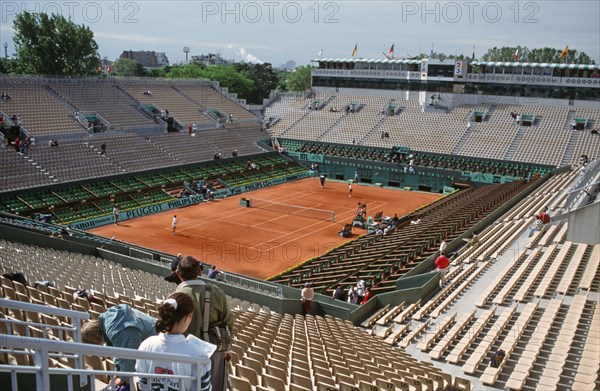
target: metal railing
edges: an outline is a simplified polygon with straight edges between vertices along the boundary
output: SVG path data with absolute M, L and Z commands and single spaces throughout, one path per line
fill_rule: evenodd
M 196 374 L 202 373 L 202 367 L 210 364 L 210 359 L 176 354 L 149 352 L 130 349 L 100 346 L 80 343 L 39 339 L 19 336 L 3 335 L 0 341 L 1 348 L 18 349 L 33 357 L 34 366 L 12 365 L 0 365 L 0 372 L 10 372 L 11 385 L 9 387 L 14 391 L 19 391 L 18 374 L 30 373 L 36 376 L 36 390 L 50 390 L 50 375 L 63 375 L 67 377 L 67 390 L 71 391 L 75 389 L 73 385 L 73 375 L 80 375 L 80 387 L 89 384 L 90 391 L 95 391 L 95 377 L 99 375 L 108 376 L 152 378 L 157 375 L 132 372 L 107 371 L 86 369 L 78 364 L 75 368 L 50 368 L 48 363 L 51 356 L 49 352 L 58 353 L 64 356 L 75 355 L 81 358 L 86 355 L 100 357 L 116 357 L 135 360 L 150 360 L 162 362 L 171 362 L 196 366 Z M 184 380 L 196 380 L 191 376 L 161 374 L 161 377 Z
M 255 280 L 238 275 L 226 273 L 221 272 L 221 277 L 222 275 L 221 281 L 244 288 L 254 291 L 267 294 L 271 296 L 279 298 L 283 298 L 283 288 L 276 284 L 272 284 L 261 281 Z

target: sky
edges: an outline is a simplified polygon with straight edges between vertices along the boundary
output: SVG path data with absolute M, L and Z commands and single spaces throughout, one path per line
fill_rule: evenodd
M 123 50 L 150 50 L 165 52 L 171 64 L 185 60 L 184 47 L 190 47 L 190 56 L 217 52 L 227 59 L 270 63 L 277 67 L 291 59 L 298 65 L 305 65 L 318 58 L 322 48 L 322 58 L 350 58 L 353 48 L 357 47 L 356 58 L 384 58 L 393 43 L 395 58 L 413 56 L 420 53 L 438 52 L 471 55 L 474 46 L 476 58 L 482 56 L 489 48 L 506 46 L 551 47 L 562 50 L 565 46 L 586 53 L 598 63 L 600 59 L 600 0 L 568 1 L 504 1 L 282 1 L 276 0 L 254 1 L 178 1 L 156 0 L 120 1 L 114 0 L 79 1 L 75 0 L 41 1 L 1 0 L 0 5 L 0 42 L 8 44 L 8 56 L 14 52 L 12 26 L 15 15 L 22 11 L 59 13 L 77 23 L 89 26 L 93 32 L 102 58 L 117 59 Z

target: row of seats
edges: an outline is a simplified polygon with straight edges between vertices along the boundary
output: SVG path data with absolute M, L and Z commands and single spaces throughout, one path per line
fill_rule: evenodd
M 573 154 L 566 149 L 571 135 L 568 108 L 530 105 L 500 105 L 466 106 L 454 108 L 446 113 L 423 112 L 417 101 L 399 99 L 390 97 L 335 94 L 323 111 L 306 111 L 306 103 L 312 100 L 296 96 L 281 98 L 266 108 L 266 116 L 280 118 L 273 129 L 273 135 L 299 139 L 319 140 L 349 144 L 354 142 L 370 146 L 387 147 L 394 145 L 403 145 L 422 152 L 432 152 L 501 159 L 509 158 L 516 161 L 541 163 L 557 166 L 568 153 L 571 165 L 577 163 L 582 153 L 592 157 L 600 156 L 600 141 L 588 132 L 583 132 L 581 139 L 591 142 L 579 141 Z M 365 105 L 359 112 L 335 120 L 338 116 L 326 109 L 337 102 L 357 102 Z M 511 117 L 512 112 L 536 117 L 532 126 L 520 128 Z M 386 99 L 391 104 L 401 106 L 400 114 L 388 117 L 381 116 L 380 110 Z M 600 117 L 600 111 L 588 109 L 582 114 L 596 122 Z M 482 122 L 475 122 L 474 113 L 479 110 L 486 113 Z M 382 138 L 379 134 L 388 132 L 390 138 Z M 467 129 L 469 120 L 472 126 Z

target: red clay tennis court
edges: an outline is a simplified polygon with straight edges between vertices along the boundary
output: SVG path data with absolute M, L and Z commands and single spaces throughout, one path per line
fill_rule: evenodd
M 240 195 L 126 221 L 92 230 L 93 233 L 140 245 L 169 253 L 191 255 L 207 263 L 215 264 L 219 269 L 262 279 L 275 275 L 309 259 L 323 254 L 332 248 L 366 233 L 363 229 L 354 229 L 352 238 L 341 238 L 337 234 L 345 223 L 350 223 L 355 216 L 359 202 L 367 204 L 368 217 L 382 211 L 384 216 L 396 213 L 401 216 L 440 198 L 439 194 L 405 191 L 357 185 L 353 185 L 352 197 L 348 197 L 348 186 L 346 182 L 327 181 L 323 189 L 316 178 L 309 178 L 245 193 L 242 197 L 272 201 L 301 208 L 290 208 L 289 213 L 253 207 L 247 208 L 240 206 Z M 301 217 L 302 207 L 318 209 L 325 212 L 312 212 L 313 217 Z M 176 235 L 172 235 L 171 222 L 174 214 L 178 220 Z M 329 210 L 334 210 L 335 222 L 331 223 Z

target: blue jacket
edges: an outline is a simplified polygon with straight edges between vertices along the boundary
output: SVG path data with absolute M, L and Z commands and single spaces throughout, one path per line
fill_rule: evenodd
M 110 308 L 105 312 L 99 316 L 101 323 L 103 337 L 106 342 L 107 346 L 113 346 L 121 348 L 138 349 L 142 341 L 157 334 L 155 328 L 156 320 L 150 316 L 130 307 L 128 304 L 121 304 Z M 117 371 L 134 372 L 136 360 L 130 359 L 115 358 L 114 364 Z

